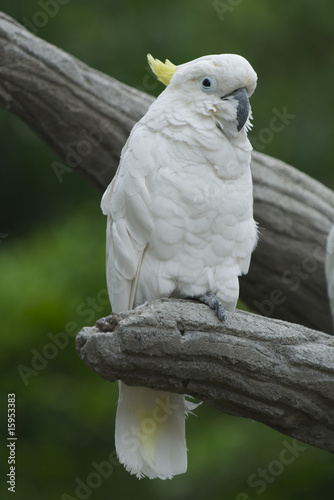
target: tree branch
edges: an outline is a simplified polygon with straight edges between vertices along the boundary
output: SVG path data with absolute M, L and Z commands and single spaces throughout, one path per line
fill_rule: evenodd
M 63 51 L 39 39 L 5 14 L 0 14 L 0 105 L 15 114 L 32 128 L 64 162 L 86 177 L 102 190 L 108 185 L 116 170 L 121 149 L 133 125 L 146 111 L 153 98 L 89 67 Z M 241 279 L 241 298 L 255 311 L 268 316 L 284 319 L 327 332 L 333 331 L 327 296 L 323 266 L 325 254 L 326 237 L 334 219 L 334 193 L 316 181 L 280 161 L 259 153 L 254 153 L 252 164 L 254 184 L 254 215 L 260 226 L 261 240 L 253 256 L 249 274 Z M 87 148 L 87 135 L 91 138 Z
M 0 106 L 15 114 L 29 126 L 57 155 L 63 161 L 94 183 L 101 191 L 105 189 L 115 173 L 119 160 L 120 152 L 135 122 L 141 118 L 154 98 L 122 83 L 88 66 L 65 52 L 35 36 L 7 15 L 0 12 Z M 88 155 L 81 142 L 87 140 L 87 132 L 98 143 Z
M 77 336 L 77 351 L 87 366 L 108 381 L 123 380 L 126 384 L 190 395 L 205 401 L 224 413 L 253 419 L 263 423 L 285 434 L 334 453 L 334 338 L 319 332 L 278 320 L 269 319 L 241 311 L 229 312 L 227 322 L 223 325 L 206 305 L 185 300 L 161 299 L 131 311 L 97 321 L 96 327 L 85 327 Z

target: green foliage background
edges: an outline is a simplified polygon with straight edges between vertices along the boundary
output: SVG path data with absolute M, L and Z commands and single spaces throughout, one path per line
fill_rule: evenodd
M 2 432 L 0 456 L 2 498 L 7 498 L 6 402 L 8 393 L 15 393 L 17 402 L 16 499 L 60 499 L 65 494 L 76 497 L 77 477 L 85 482 L 94 469 L 93 462 L 107 461 L 114 448 L 113 436 L 117 386 L 104 381 L 88 370 L 75 354 L 74 333 L 110 311 L 105 299 L 104 257 L 105 220 L 99 210 L 100 194 L 76 174 L 66 174 L 60 184 L 51 166 L 55 155 L 15 117 L 2 110 L 0 116 L 1 149 L 0 154 L 1 181 L 0 272 L 1 335 L 0 339 L 1 383 L 0 419 Z M 259 144 L 260 131 L 269 127 L 274 108 L 297 116 L 267 144 L 260 141 L 261 151 L 286 161 L 329 186 L 334 187 L 333 151 L 334 3 L 330 1 L 231 0 L 216 2 L 200 0 L 139 1 L 85 0 L 64 2 L 59 1 L 44 26 L 37 27 L 38 36 L 60 47 L 92 66 L 132 86 L 142 88 L 157 95 L 163 88 L 149 76 L 146 60 L 148 52 L 161 59 L 168 58 L 178 64 L 206 54 L 228 52 L 241 53 L 252 63 L 259 76 L 258 88 L 252 99 L 254 130 L 251 135 Z M 333 455 L 305 445 L 292 462 L 281 467 L 277 463 L 286 443 L 292 440 L 258 423 L 223 415 L 203 404 L 187 422 L 187 440 L 189 451 L 189 471 L 171 481 L 137 480 L 116 465 L 108 478 L 101 479 L 101 485 L 76 498 L 108 499 L 138 498 L 153 499 L 187 499 L 200 498 L 242 500 L 261 498 L 275 500 L 302 500 L 332 498 L 334 488 Z M 2 0 L 1 9 L 22 23 L 38 19 L 36 13 L 45 11 L 47 0 L 18 1 Z M 40 367 L 26 374 L 25 384 L 18 370 L 19 365 L 31 368 Z M 268 473 L 261 487 L 254 483 L 262 468 Z M 55 347 L 56 334 L 63 344 Z

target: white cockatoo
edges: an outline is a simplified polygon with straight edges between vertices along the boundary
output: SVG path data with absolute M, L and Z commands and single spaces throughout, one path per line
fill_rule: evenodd
M 103 213 L 108 216 L 107 227 L 107 282 L 113 313 L 132 309 L 148 301 L 163 297 L 196 298 L 213 309 L 220 320 L 225 321 L 225 310 L 234 310 L 239 294 L 238 276 L 248 272 L 251 254 L 257 242 L 257 228 L 253 216 L 253 200 L 250 164 L 252 146 L 247 137 L 251 115 L 249 99 L 256 87 L 257 77 L 249 62 L 238 54 L 208 55 L 177 66 L 167 60 L 163 63 L 148 55 L 151 70 L 167 87 L 153 103 L 145 115 L 134 127 L 122 151 L 119 166 L 115 177 L 105 192 L 101 204 Z M 167 479 L 187 470 L 187 453 L 185 435 L 185 414 L 195 406 L 182 395 L 128 386 L 120 382 L 115 437 L 117 455 L 128 471 L 140 477 Z
M 329 233 L 327 240 L 327 244 L 325 265 L 325 269 L 327 284 L 328 296 L 333 319 L 333 325 L 334 323 L 334 224 Z

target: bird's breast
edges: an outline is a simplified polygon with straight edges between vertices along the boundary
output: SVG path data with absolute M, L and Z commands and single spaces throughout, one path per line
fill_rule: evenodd
M 173 161 L 162 164 L 151 180 L 147 179 L 149 190 L 152 194 L 152 211 L 154 215 L 154 224 L 151 239 L 149 245 L 149 252 L 157 258 L 168 260 L 176 258 L 185 265 L 189 264 L 190 259 L 196 258 L 201 266 L 215 265 L 224 258 L 236 254 L 235 247 L 241 247 L 243 239 L 247 240 L 252 238 L 253 219 L 252 212 L 252 183 L 249 168 L 246 164 L 242 174 L 235 178 L 225 179 L 219 175 L 219 168 L 204 158 L 194 160 L 194 151 L 190 151 L 187 158 L 183 157 L 179 162 L 174 155 Z

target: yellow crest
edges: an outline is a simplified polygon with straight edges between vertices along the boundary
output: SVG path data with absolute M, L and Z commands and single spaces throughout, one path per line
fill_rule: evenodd
M 147 55 L 148 62 L 152 71 L 156 76 L 163 84 L 168 85 L 177 68 L 177 67 L 166 58 L 165 63 L 155 58 L 150 54 Z

